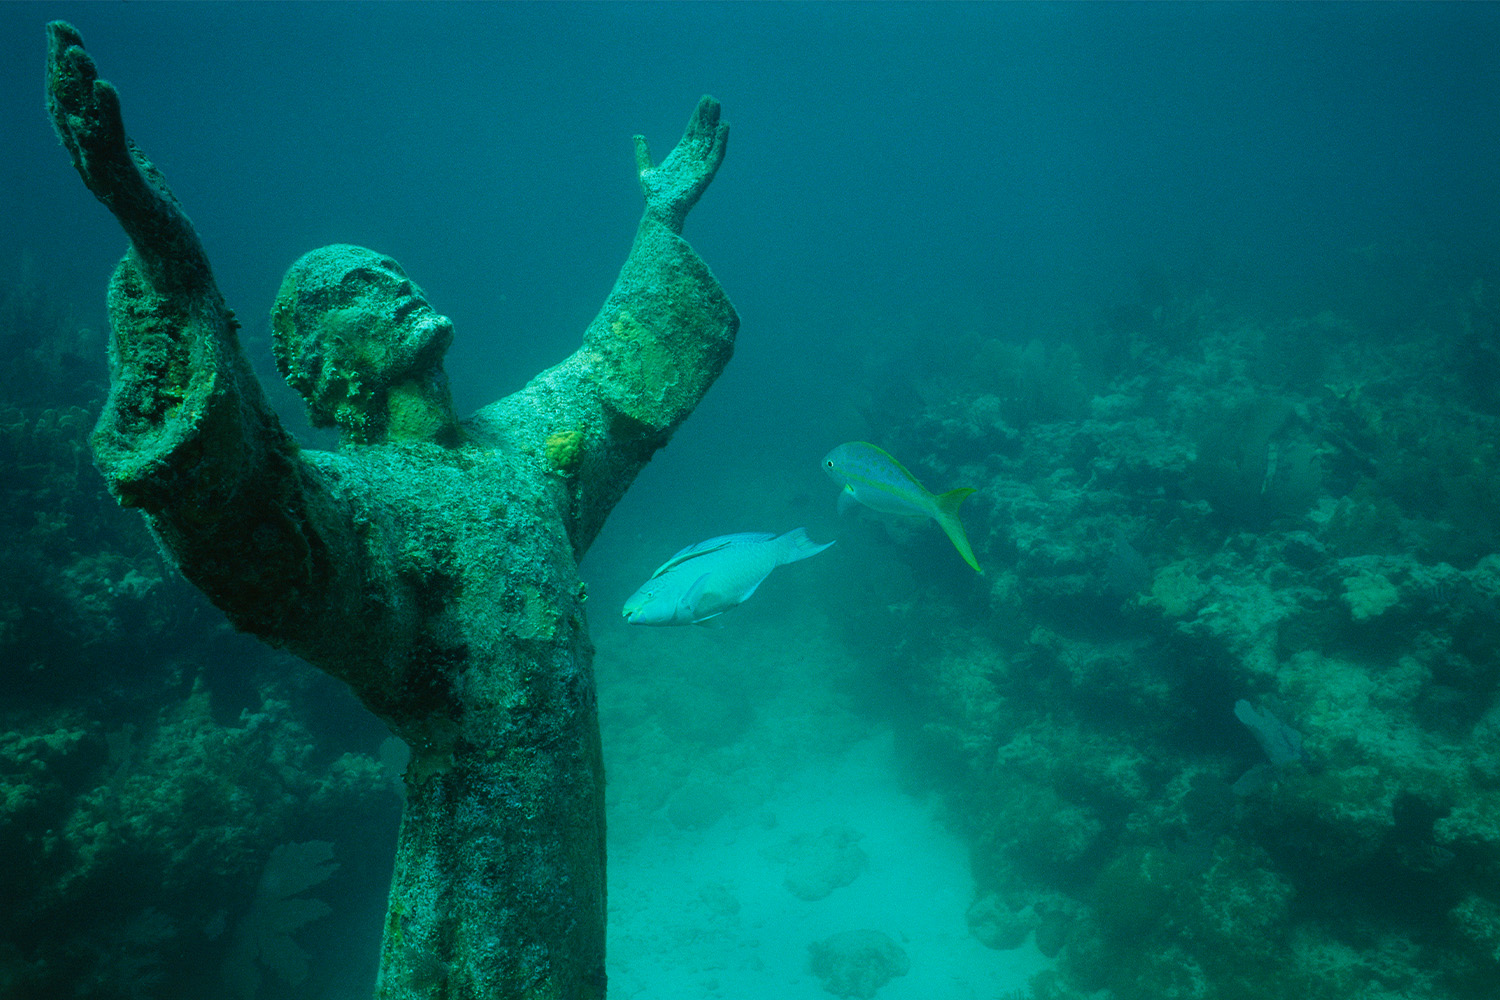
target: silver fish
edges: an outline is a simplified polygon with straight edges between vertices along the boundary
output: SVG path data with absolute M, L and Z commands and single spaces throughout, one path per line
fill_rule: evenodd
M 803 527 L 778 536 L 766 533 L 747 533 L 718 536 L 683 549 L 656 570 L 649 579 L 625 602 L 622 613 L 630 624 L 667 626 L 694 624 L 714 617 L 746 601 L 777 566 L 814 556 L 834 543 L 818 544 L 811 541 Z

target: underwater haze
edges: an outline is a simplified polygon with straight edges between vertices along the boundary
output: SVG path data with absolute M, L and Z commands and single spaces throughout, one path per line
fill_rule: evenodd
M 127 240 L 71 167 L 43 106 L 44 24 L 67 19 L 120 94 L 129 135 L 160 167 L 197 229 L 271 404 L 307 448 L 333 449 L 272 364 L 268 313 L 285 269 L 310 248 L 352 242 L 394 257 L 456 329 L 447 367 L 461 416 L 507 395 L 575 350 L 627 256 L 642 206 L 630 137 L 670 151 L 701 94 L 717 97 L 730 128 L 726 160 L 683 231 L 740 313 L 735 356 L 707 397 L 624 496 L 583 563 L 608 778 L 610 997 L 692 998 L 1486 1000 L 1500 994 L 1500 67 L 1500 4 L 754 4 L 8 3 L 0 6 L 0 352 L 0 548 L 0 966 L 0 1000 L 53 996 L 342 1000 L 373 995 L 407 752 L 340 684 L 240 633 L 162 557 L 139 516 L 114 505 L 86 446 L 107 387 L 105 290 Z M 651 628 L 626 622 L 621 607 L 672 554 L 715 536 L 800 529 L 830 549 L 774 569 L 742 602 L 702 624 Z M 932 493 L 972 488 L 957 511 L 980 574 L 933 519 L 844 503 L 820 460 L 849 441 L 878 445 Z

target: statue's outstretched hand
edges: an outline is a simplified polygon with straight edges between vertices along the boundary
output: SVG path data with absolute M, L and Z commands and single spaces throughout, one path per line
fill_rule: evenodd
M 124 129 L 117 92 L 108 82 L 99 80 L 94 63 L 83 47 L 78 31 L 65 22 L 55 21 L 48 23 L 47 105 L 56 131 L 89 189 L 107 205 L 124 193 L 119 189 L 141 181 L 127 176 L 136 172 Z
M 209 277 L 207 260 L 190 221 L 151 161 L 133 145 L 125 132 L 118 93 L 110 83 L 99 79 L 93 60 L 83 48 L 80 33 L 64 21 L 48 23 L 47 106 L 56 131 L 88 189 L 116 216 L 135 248 L 153 285 L 164 291 L 198 284 Z
M 700 99 L 681 139 L 661 163 L 653 166 L 645 138 L 639 135 L 634 137 L 637 165 L 641 185 L 646 198 L 648 214 L 658 217 L 674 232 L 680 233 L 687 214 L 713 179 L 725 155 L 729 125 L 720 121 L 720 103 L 709 95 Z

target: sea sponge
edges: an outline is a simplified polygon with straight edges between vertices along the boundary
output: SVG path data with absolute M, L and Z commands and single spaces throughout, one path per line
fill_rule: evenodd
M 550 469 L 566 475 L 575 471 L 583 458 L 583 433 L 577 429 L 552 432 L 546 439 L 544 447 L 546 460 Z
M 1400 595 L 1396 587 L 1384 576 L 1366 569 L 1361 569 L 1358 573 L 1343 580 L 1345 591 L 1343 596 L 1351 611 L 1352 617 L 1357 621 L 1364 621 L 1380 615 L 1400 602 Z

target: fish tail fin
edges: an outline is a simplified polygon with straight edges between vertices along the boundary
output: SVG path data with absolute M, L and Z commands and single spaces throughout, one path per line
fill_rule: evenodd
M 973 553 L 958 515 L 958 508 L 965 499 L 977 491 L 972 488 L 963 487 L 935 495 L 936 507 L 935 520 L 948 537 L 966 563 L 979 573 L 984 573 Z
M 778 539 L 781 549 L 781 564 L 802 560 L 817 554 L 835 543 L 832 541 L 820 544 L 813 542 L 809 537 L 805 528 L 799 527 L 783 535 Z

